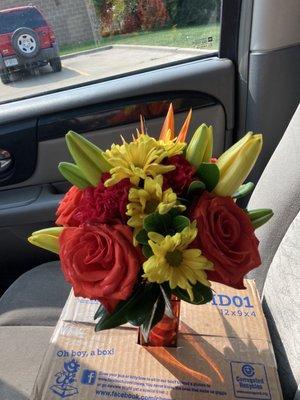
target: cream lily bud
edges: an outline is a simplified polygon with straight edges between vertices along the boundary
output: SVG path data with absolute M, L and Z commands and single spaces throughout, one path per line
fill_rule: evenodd
M 186 158 L 193 166 L 197 167 L 203 162 L 209 162 L 211 158 L 212 154 L 213 140 L 213 130 L 212 126 L 207 126 L 206 124 L 202 124 L 196 131 L 193 136 L 187 148 L 186 154 Z
M 216 161 L 220 171 L 220 178 L 217 185 L 213 191 L 216 195 L 224 197 L 227 196 L 232 196 L 243 183 L 251 171 L 261 151 L 263 142 L 262 135 L 249 132 L 242 139 L 229 149 Z
M 100 180 L 102 172 L 106 172 L 110 170 L 111 166 L 105 157 L 103 151 L 80 135 L 74 132 L 69 131 L 66 136 L 66 140 L 68 148 L 74 160 L 79 168 L 87 179 L 92 185 L 96 187 Z
M 67 180 L 73 185 L 80 189 L 84 189 L 87 187 L 92 186 L 91 182 L 88 181 L 81 170 L 80 170 L 78 166 L 74 164 L 65 162 L 60 162 L 58 166 L 58 168 L 60 172 L 64 177 Z
M 59 253 L 59 237 L 64 228 L 62 227 L 55 227 L 51 228 L 48 228 L 41 230 L 33 232 L 31 236 L 28 239 L 29 242 L 34 245 L 53 252 L 57 254 Z

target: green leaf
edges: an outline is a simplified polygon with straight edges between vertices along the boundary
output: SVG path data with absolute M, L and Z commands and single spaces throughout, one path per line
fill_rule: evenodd
M 248 216 L 249 216 L 252 223 L 252 225 L 254 228 L 255 229 L 259 228 L 261 226 L 271 219 L 271 218 L 274 214 L 272 210 L 270 209 L 257 209 L 255 210 L 247 211 Z
M 172 220 L 172 224 L 176 232 L 181 232 L 182 230 L 190 225 L 190 219 L 182 215 L 179 215 Z
M 218 167 L 216 164 L 208 163 L 201 163 L 197 170 L 197 173 L 199 177 L 204 183 L 208 191 L 212 191 L 215 188 L 219 181 L 220 177 L 220 172 Z
M 196 180 L 196 181 L 191 182 L 188 189 L 187 194 L 188 197 L 191 197 L 197 194 L 198 195 L 202 193 L 206 188 L 204 182 Z
M 144 245 L 142 248 L 143 255 L 147 258 L 151 258 L 149 257 L 153 256 L 153 252 L 150 246 L 148 245 Z
M 148 342 L 148 340 L 149 334 L 152 328 L 159 322 L 160 322 L 164 315 L 165 309 L 165 303 L 164 299 L 162 295 L 160 295 L 156 301 L 152 309 L 152 311 L 147 317 L 141 327 L 141 332 L 146 343 Z
M 255 209 L 253 210 L 246 210 L 246 211 L 248 215 L 251 220 L 251 221 L 255 221 L 255 220 L 264 216 L 272 214 L 273 216 L 273 211 L 270 209 Z
M 101 303 L 100 305 L 94 316 L 94 320 L 98 319 L 99 318 L 101 319 L 102 318 L 107 314 L 109 314 L 105 308 Z
M 253 190 L 255 186 L 253 182 L 248 182 L 248 183 L 241 185 L 238 189 L 232 196 L 234 198 L 238 199 L 246 196 L 253 191 Z
M 144 229 L 148 232 L 157 232 L 163 234 L 165 234 L 167 231 L 172 222 L 172 218 L 170 214 L 165 214 L 161 215 L 161 214 L 155 212 L 145 217 L 144 222 Z
M 179 204 L 186 206 L 188 208 L 190 206 L 191 202 L 189 199 L 180 197 L 177 197 L 178 203 Z M 171 210 L 175 210 L 175 209 L 171 209 L 169 213 L 169 214 L 173 211 Z M 176 213 L 179 214 L 179 212 Z
M 130 309 L 135 307 L 143 296 L 143 287 L 138 287 L 134 292 L 134 293 L 129 299 L 125 301 L 121 301 L 117 306 L 113 313 L 109 314 L 109 313 L 104 314 L 98 322 L 95 327 L 95 332 L 100 331 L 117 327 L 126 323 L 127 321 L 126 317 L 127 313 Z
M 252 226 L 255 228 L 253 229 L 257 229 L 263 225 L 270 220 L 273 215 L 273 212 L 272 214 L 264 216 L 264 217 L 259 218 L 254 221 L 252 221 Z
M 170 287 L 168 283 L 166 283 L 160 285 L 160 289 L 162 293 L 165 303 L 165 313 L 168 317 L 172 318 L 174 317 L 172 307 L 170 297 L 171 299 L 171 291 Z
M 152 311 L 153 307 L 159 296 L 160 292 L 159 285 L 156 283 L 152 283 L 145 286 L 143 294 L 140 299 L 138 303 L 136 304 L 134 308 L 130 308 L 126 313 L 126 318 L 128 322 L 135 326 L 139 326 L 143 324 L 147 317 Z
M 194 296 L 194 300 L 192 302 L 189 295 L 187 291 L 177 286 L 172 292 L 180 299 L 189 303 L 199 305 L 207 303 L 211 301 L 213 296 L 212 291 L 210 288 L 204 285 L 199 282 L 197 282 L 192 288 Z
M 144 231 L 149 232 L 156 232 L 161 234 L 164 236 L 169 235 L 173 235 L 178 232 L 180 232 L 186 227 L 190 225 L 190 220 L 185 216 L 172 213 L 172 214 L 169 213 L 162 215 L 158 213 L 154 213 L 147 216 L 144 220 Z M 144 232 L 141 231 L 141 235 L 136 237 L 138 241 L 144 240 Z M 147 249 L 144 250 L 147 251 Z
M 180 213 L 177 208 L 172 208 L 168 213 L 168 215 L 172 218 L 176 217 L 176 216 L 180 215 Z M 180 199 L 178 198 L 177 198 L 178 200 Z
M 139 242 L 139 243 L 144 245 L 148 245 L 148 241 L 149 239 L 147 233 L 148 232 L 144 229 L 140 230 L 138 234 L 137 234 L 135 238 L 136 238 L 137 242 Z

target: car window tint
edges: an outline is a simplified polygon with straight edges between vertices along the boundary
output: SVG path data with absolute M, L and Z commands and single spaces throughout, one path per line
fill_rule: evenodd
M 33 29 L 43 26 L 45 22 L 41 14 L 37 10 L 34 9 L 30 10 L 24 10 L 26 11 L 21 10 L 17 12 L 0 13 L 0 34 L 11 33 L 17 29 L 21 27 L 25 27 Z

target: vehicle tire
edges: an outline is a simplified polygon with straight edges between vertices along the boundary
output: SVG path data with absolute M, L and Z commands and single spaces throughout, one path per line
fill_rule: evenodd
M 5 70 L 4 70 L 0 72 L 1 80 L 3 84 L 7 84 L 11 82 L 9 81 L 11 81 L 9 72 Z
M 53 72 L 57 72 L 61 71 L 62 67 L 61 60 L 58 56 L 58 58 L 54 58 L 50 60 L 50 65 L 53 71 Z
M 25 27 L 21 27 L 14 31 L 11 39 L 12 45 L 17 54 L 22 57 L 27 58 L 32 58 L 36 56 L 40 50 L 40 42 L 38 36 L 34 30 Z

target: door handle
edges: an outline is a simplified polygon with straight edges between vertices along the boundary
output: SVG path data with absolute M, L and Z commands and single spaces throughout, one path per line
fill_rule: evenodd
M 7 172 L 12 166 L 13 162 L 13 160 L 11 154 L 6 150 L 0 148 L 0 176 Z

